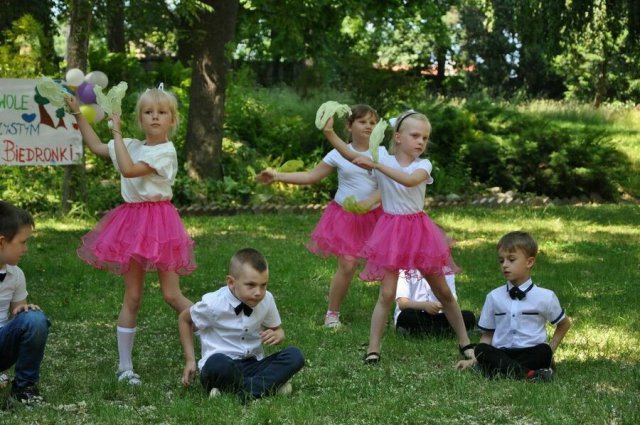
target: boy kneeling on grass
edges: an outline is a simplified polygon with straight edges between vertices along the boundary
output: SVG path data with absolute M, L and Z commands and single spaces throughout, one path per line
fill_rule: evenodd
M 40 368 L 48 335 L 49 321 L 37 305 L 27 303 L 26 279 L 24 273 L 17 265 L 22 256 L 27 252 L 27 242 L 31 235 L 34 225 L 33 219 L 29 213 L 4 201 L 0 201 L 0 383 L 7 385 L 9 381 L 7 375 L 2 372 L 14 365 L 15 375 L 8 400 L 4 403 L 4 407 L 10 407 L 14 403 L 32 404 L 41 401 L 37 385 L 40 373 Z
M 182 383 L 189 387 L 196 375 L 196 366 L 192 333 L 196 331 L 200 338 L 202 357 L 198 363 L 201 383 L 212 399 L 224 392 L 235 393 L 244 402 L 274 394 L 289 394 L 292 390 L 289 380 L 304 366 L 303 353 L 297 347 L 288 347 L 265 358 L 262 344 L 273 345 L 281 344 L 285 337 L 280 318 L 273 296 L 267 289 L 269 273 L 266 257 L 253 248 L 244 248 L 235 253 L 231 259 L 225 287 L 203 296 L 202 300 L 182 312 L 179 317 L 179 328 L 185 359 Z
M 553 291 L 536 286 L 531 280 L 530 273 L 535 261 L 538 249 L 536 241 L 526 232 L 511 232 L 502 237 L 497 245 L 499 261 L 507 283 L 491 291 L 487 296 L 478 323 L 478 328 L 483 331 L 480 342 L 474 349 L 475 358 L 461 361 L 455 366 L 459 369 L 465 369 L 476 364 L 484 374 L 491 377 L 501 375 L 515 378 L 548 381 L 553 378 L 552 362 L 554 353 L 571 326 L 571 320 L 565 313 Z M 546 322 L 553 324 L 556 328 L 551 341 L 547 344 Z

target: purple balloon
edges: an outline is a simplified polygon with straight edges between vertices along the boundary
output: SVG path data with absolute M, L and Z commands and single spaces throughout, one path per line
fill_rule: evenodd
M 93 89 L 94 85 L 90 83 L 84 82 L 78 87 L 77 91 L 77 95 L 80 101 L 86 104 L 91 104 L 96 103 L 96 97 L 95 93 Z

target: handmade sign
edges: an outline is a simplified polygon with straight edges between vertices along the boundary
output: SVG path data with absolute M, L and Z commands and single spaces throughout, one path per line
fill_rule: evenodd
M 74 117 L 66 112 L 64 106 L 60 106 L 60 93 L 56 92 L 53 86 L 45 84 L 45 93 L 53 98 L 50 99 L 38 91 L 36 86 L 42 80 L 28 79 L 0 79 L 0 165 L 64 165 L 82 162 L 82 138 Z

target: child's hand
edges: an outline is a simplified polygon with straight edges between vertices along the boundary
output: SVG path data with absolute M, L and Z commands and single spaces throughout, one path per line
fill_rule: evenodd
M 277 173 L 275 170 L 271 169 L 267 169 L 262 171 L 257 175 L 256 176 L 256 180 L 261 183 L 267 185 L 274 183 L 276 180 Z
M 18 306 L 12 311 L 12 315 L 14 316 L 22 312 L 31 310 L 34 311 L 41 311 L 41 309 L 38 305 L 32 304 L 23 304 Z
M 119 132 L 121 129 L 121 119 L 120 114 L 114 113 L 110 116 L 110 123 L 111 121 L 110 127 L 111 129 Z
M 263 330 L 260 334 L 261 338 L 263 344 L 270 345 L 276 345 L 282 342 L 284 338 L 284 333 L 281 328 L 276 329 L 267 329 Z
M 375 168 L 375 164 L 372 159 L 365 156 L 360 156 L 356 158 L 351 162 L 356 165 L 367 170 L 371 170 Z
M 65 100 L 68 106 L 70 111 L 74 114 L 78 114 L 80 112 L 79 107 L 79 103 L 76 97 L 74 96 L 65 96 Z
M 334 117 L 330 117 L 323 128 L 323 132 L 333 132 Z
M 440 303 L 426 302 L 425 310 L 428 314 L 432 315 L 436 315 L 437 314 L 442 310 L 442 306 Z
M 468 360 L 462 360 L 460 361 L 456 364 L 455 368 L 459 370 L 463 370 L 473 366 L 475 364 L 476 360 L 474 359 L 466 359 Z
M 184 368 L 183 370 L 182 383 L 185 387 L 191 386 L 190 385 L 194 380 L 196 376 L 196 370 L 197 372 L 195 361 L 187 361 Z

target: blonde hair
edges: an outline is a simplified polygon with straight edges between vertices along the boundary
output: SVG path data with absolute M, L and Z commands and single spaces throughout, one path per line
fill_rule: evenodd
M 136 115 L 139 127 L 142 128 L 141 122 L 142 106 L 147 103 L 156 104 L 163 104 L 168 106 L 174 120 L 174 124 L 171 130 L 171 135 L 173 135 L 179 124 L 179 120 L 178 105 L 176 97 L 172 93 L 159 88 L 152 88 L 144 91 L 138 99 L 135 110 Z
M 414 110 L 408 110 L 399 115 L 396 120 L 394 126 L 394 130 L 396 134 L 399 133 L 402 126 L 406 119 L 414 119 L 423 122 L 427 124 L 427 136 L 429 139 L 432 128 L 429 120 L 425 114 L 418 112 Z M 393 141 L 388 151 L 392 154 L 394 154 L 396 149 L 396 144 L 397 144 L 395 135 L 394 134 Z

